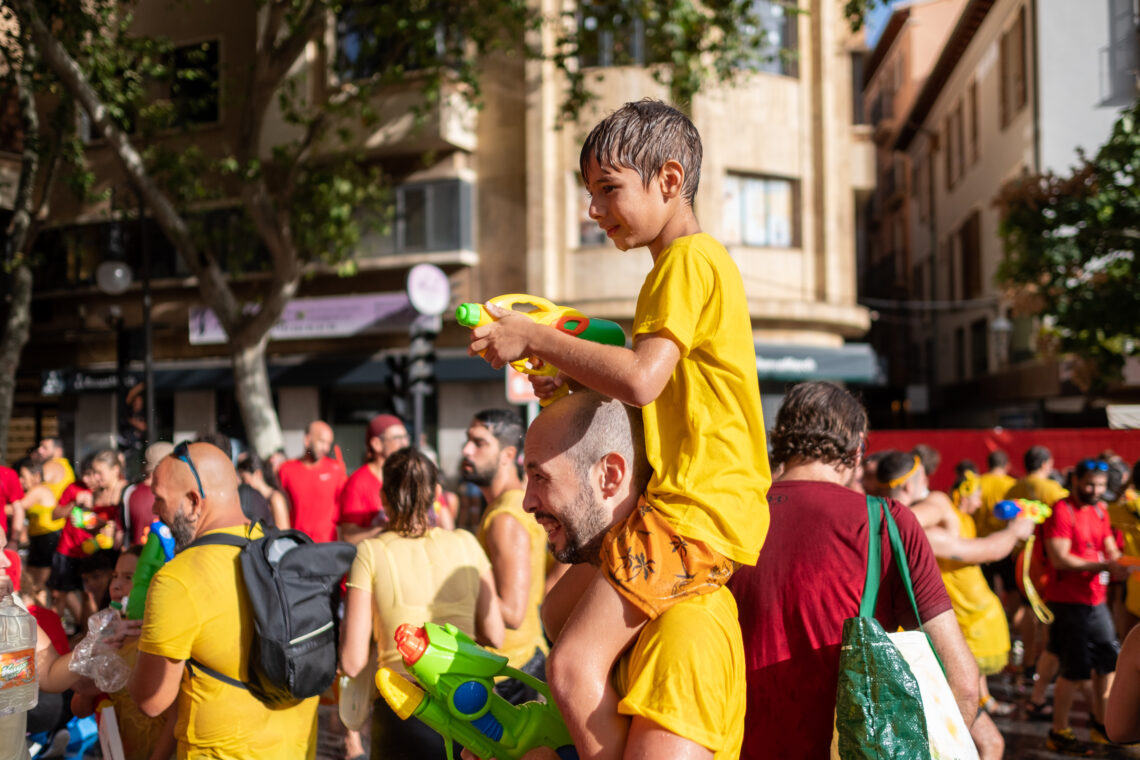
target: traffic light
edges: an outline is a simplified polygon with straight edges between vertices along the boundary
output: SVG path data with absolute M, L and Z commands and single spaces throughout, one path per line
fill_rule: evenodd
M 412 324 L 409 333 L 409 348 L 407 362 L 407 390 L 413 395 L 427 395 L 433 392 L 435 381 L 435 362 L 434 341 L 438 333 L 438 328 L 427 320 L 418 320 Z
M 403 355 L 389 355 L 385 357 L 388 369 L 387 386 L 391 401 L 391 405 L 397 416 L 407 419 L 409 410 L 407 368 L 408 364 L 407 357 Z

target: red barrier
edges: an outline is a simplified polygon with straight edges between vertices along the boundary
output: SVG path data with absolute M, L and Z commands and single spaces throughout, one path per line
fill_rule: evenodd
M 1110 449 L 1123 458 L 1131 467 L 1140 457 L 1140 430 L 1101 429 L 1097 428 L 1016 430 L 996 428 L 981 430 L 886 430 L 870 431 L 868 438 L 868 452 L 890 449 L 910 450 L 916 444 L 923 443 L 933 447 L 941 453 L 941 464 L 932 478 L 932 489 L 947 490 L 953 485 L 955 464 L 965 458 L 972 459 L 983 473 L 986 469 L 986 459 L 992 451 L 1002 449 L 1010 456 L 1012 476 L 1018 477 L 1024 474 L 1023 455 L 1032 445 L 1046 446 L 1053 454 L 1056 468 L 1060 470 L 1073 466 L 1080 460 Z

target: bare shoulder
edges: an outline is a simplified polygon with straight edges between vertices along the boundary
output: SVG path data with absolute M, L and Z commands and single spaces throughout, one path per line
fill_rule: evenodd
M 927 496 L 911 505 L 911 509 L 921 526 L 925 529 L 940 527 L 958 534 L 958 527 L 952 503 L 947 495 L 938 491 L 932 491 Z

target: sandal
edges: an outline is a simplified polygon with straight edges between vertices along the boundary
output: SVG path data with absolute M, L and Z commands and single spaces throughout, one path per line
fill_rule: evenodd
M 1053 717 L 1052 705 L 1047 702 L 1038 704 L 1031 701 L 1026 701 L 1026 719 L 1033 721 L 1051 721 Z
M 980 701 L 980 707 L 986 711 L 992 717 L 1004 717 L 1010 715 L 1015 709 L 1014 704 L 1001 702 L 997 700 L 991 695 L 987 695 L 984 699 Z

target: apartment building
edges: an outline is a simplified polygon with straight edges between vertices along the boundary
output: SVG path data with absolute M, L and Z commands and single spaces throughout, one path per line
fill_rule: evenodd
M 1041 359 L 1035 349 L 1036 319 L 1014 313 L 994 279 L 1003 254 L 994 199 L 1003 183 L 1027 172 L 1069 172 L 1080 147 L 1091 153 L 1107 138 L 1121 109 L 1136 98 L 1137 20 L 1134 0 L 1071 3 L 1064 0 L 969 0 L 963 7 L 922 84 L 892 128 L 888 147 L 906 185 L 905 193 L 894 193 L 902 221 L 892 225 L 893 243 L 880 243 L 880 260 L 893 262 L 895 293 L 880 292 L 862 301 L 907 329 L 907 373 L 896 386 L 895 410 L 903 409 L 904 421 L 921 415 L 927 424 L 1017 427 L 1103 423 L 1105 417 L 1068 380 L 1065 364 Z
M 575 124 L 559 121 L 563 84 L 549 63 L 508 58 L 485 61 L 482 110 L 448 96 L 417 126 L 408 111 L 420 98 L 415 76 L 383 93 L 377 104 L 381 120 L 357 137 L 395 183 L 396 219 L 390 234 L 361 241 L 358 274 L 348 279 L 323 270 L 302 284 L 301 302 L 347 316 L 371 307 L 386 315 L 349 334 L 311 338 L 301 330 L 270 342 L 270 374 L 290 456 L 299 453 L 301 432 L 311 418 L 330 420 L 351 467 L 358 461 L 363 428 L 370 416 L 389 407 L 386 357 L 406 351 L 408 314 L 404 283 L 412 265 L 431 262 L 448 274 L 454 303 L 514 292 L 534 293 L 629 326 L 639 286 L 651 263 L 647 251 L 619 253 L 589 219 L 577 167 L 580 142 L 594 121 L 628 100 L 667 95 L 651 74 L 652 61 L 615 67 L 612 46 L 635 43 L 639 30 L 632 23 L 624 35 L 598 31 L 582 61 L 598 97 Z M 730 85 L 710 87 L 696 97 L 689 111 L 704 140 L 705 157 L 695 209 L 704 229 L 725 242 L 744 275 L 758 351 L 758 371 L 768 416 L 773 418 L 786 382 L 812 377 L 871 384 L 879 379 L 878 357 L 860 340 L 869 327 L 868 311 L 856 302 L 856 196 L 873 188 L 874 153 L 868 129 L 857 126 L 854 78 L 865 52 L 845 23 L 840 0 L 804 0 L 801 14 L 785 12 L 784 2 L 758 0 L 770 41 L 795 55 L 771 60 Z M 21 366 L 18 415 L 47 425 L 55 421 L 78 453 L 109 438 L 121 414 L 117 364 L 136 379 L 141 367 L 141 302 L 137 282 L 119 296 L 104 295 L 94 285 L 94 273 L 111 249 L 137 266 L 144 231 L 153 262 L 155 382 L 160 436 L 177 439 L 214 426 L 241 436 L 225 347 L 204 323 L 195 284 L 153 224 L 133 216 L 134 202 L 105 147 L 94 141 L 87 148 L 103 188 L 116 190 L 106 204 L 70 207 L 68 220 L 45 235 L 55 254 L 38 279 L 35 330 Z M 428 428 L 446 474 L 454 471 L 466 424 L 476 409 L 505 405 L 503 374 L 466 355 L 466 331 L 447 318 L 437 342 L 437 392 L 429 403 Z M 254 9 L 144 2 L 135 21 L 143 32 L 168 35 L 177 48 L 204 45 L 220 69 L 246 64 L 257 20 Z M 205 149 L 233 138 L 224 98 L 191 134 Z M 311 55 L 303 63 L 306 86 L 319 87 L 328 77 L 359 75 L 336 57 Z M 330 51 L 359 32 L 341 18 L 331 25 Z M 286 134 L 284 121 L 265 125 L 268 134 Z M 588 7 L 578 15 L 585 32 L 592 30 Z

